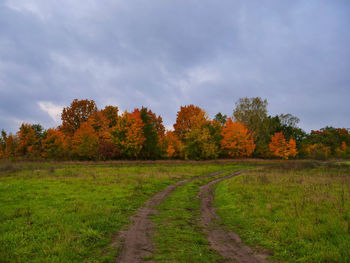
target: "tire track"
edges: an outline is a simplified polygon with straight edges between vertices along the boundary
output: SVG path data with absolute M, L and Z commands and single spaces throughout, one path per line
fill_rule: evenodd
M 160 192 L 147 201 L 144 206 L 139 208 L 134 216 L 131 217 L 131 222 L 127 230 L 122 230 L 111 245 L 113 247 L 119 246 L 120 253 L 115 262 L 130 263 L 137 263 L 142 262 L 143 258 L 151 256 L 154 248 L 152 242 L 151 235 L 155 227 L 150 217 L 153 214 L 157 213 L 156 207 L 162 203 L 166 197 L 170 195 L 176 188 L 184 184 L 197 180 L 218 175 L 226 171 L 218 171 L 205 176 L 196 177 L 180 181 L 174 184 L 169 186 L 164 190 Z
M 269 262 L 265 259 L 271 255 L 264 253 L 259 253 L 253 252 L 251 248 L 243 244 L 238 234 L 223 228 L 220 224 L 221 218 L 215 214 L 215 209 L 212 205 L 214 199 L 213 188 L 214 185 L 222 181 L 239 175 L 248 170 L 244 170 L 221 178 L 216 179 L 205 185 L 200 187 L 200 191 L 197 197 L 201 199 L 201 213 L 200 220 L 201 224 L 204 228 L 204 232 L 207 234 L 207 238 L 212 249 L 216 250 L 221 256 L 225 258 L 225 262 L 237 262 L 248 263 Z

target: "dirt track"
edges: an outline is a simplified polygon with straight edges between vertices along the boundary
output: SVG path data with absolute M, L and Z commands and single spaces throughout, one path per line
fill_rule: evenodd
M 270 255 L 262 253 L 255 253 L 248 247 L 243 245 L 241 239 L 237 234 L 227 230 L 220 226 L 220 218 L 215 214 L 215 210 L 212 205 L 214 197 L 213 192 L 213 186 L 219 182 L 238 175 L 246 171 L 241 171 L 212 181 L 208 184 L 200 187 L 200 192 L 198 196 L 201 200 L 201 215 L 200 220 L 201 224 L 204 228 L 204 232 L 207 234 L 207 238 L 210 244 L 211 248 L 219 252 L 220 255 L 226 259 L 222 262 L 237 262 L 248 263 L 267 262 L 266 259 Z
M 192 181 L 214 176 L 215 176 L 223 172 L 221 171 L 204 176 L 192 178 L 180 181 L 168 187 L 163 191 L 157 194 L 147 201 L 145 205 L 137 210 L 136 214 L 131 219 L 131 223 L 128 229 L 124 231 L 121 231 L 119 235 L 113 243 L 112 246 L 116 246 L 121 243 L 119 257 L 117 257 L 116 262 L 138 263 L 142 261 L 143 258 L 152 255 L 153 246 L 151 238 L 151 234 L 154 228 L 154 225 L 151 220 L 150 216 L 158 211 L 154 208 L 161 204 L 165 198 L 179 186 Z
M 151 236 L 155 227 L 150 216 L 157 213 L 156 207 L 162 203 L 166 197 L 170 195 L 177 187 L 190 182 L 208 177 L 212 177 L 224 173 L 221 171 L 204 176 L 192 178 L 180 181 L 170 186 L 147 201 L 144 206 L 139 208 L 134 216 L 131 217 L 131 223 L 128 229 L 121 231 L 112 244 L 115 247 L 119 247 L 119 255 L 116 259 L 116 262 L 129 263 L 137 263 L 142 262 L 144 258 L 151 256 L 154 248 L 152 242 Z M 225 260 L 222 262 L 237 262 L 248 263 L 267 262 L 266 258 L 271 255 L 253 252 L 249 247 L 243 245 L 241 239 L 237 234 L 227 230 L 220 223 L 220 218 L 215 214 L 215 210 L 212 205 L 213 199 L 213 186 L 219 182 L 234 177 L 246 171 L 241 171 L 236 173 L 216 179 L 205 185 L 200 187 L 200 191 L 197 197 L 201 199 L 201 211 L 200 222 L 203 227 L 203 231 L 207 234 L 207 238 L 212 249 L 217 251 Z

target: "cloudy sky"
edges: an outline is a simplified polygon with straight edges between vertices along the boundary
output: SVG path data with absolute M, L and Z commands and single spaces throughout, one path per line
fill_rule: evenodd
M 241 97 L 259 96 L 269 100 L 269 114 L 291 113 L 301 119 L 300 126 L 308 131 L 330 125 L 337 127 L 350 127 L 350 0 L 275 0 L 241 0 L 175 0 L 0 0 L 0 128 L 15 132 L 21 122 L 40 123 L 47 128 L 58 125 L 61 106 L 67 106 L 75 98 L 94 99 L 100 108 L 110 104 L 116 105 L 122 110 L 131 110 L 142 105 L 149 107 L 157 114 L 161 114 L 166 125 L 171 126 L 181 105 L 194 104 L 204 108 L 211 117 L 219 111 L 231 116 L 236 101 Z

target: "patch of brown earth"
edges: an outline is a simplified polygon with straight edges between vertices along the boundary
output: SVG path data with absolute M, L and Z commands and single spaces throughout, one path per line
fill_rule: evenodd
M 204 176 L 192 178 L 180 181 L 168 187 L 163 191 L 157 194 L 147 201 L 144 206 L 138 209 L 135 215 L 131 217 L 131 223 L 128 229 L 120 232 L 111 246 L 117 247 L 119 245 L 120 252 L 118 257 L 116 258 L 116 262 L 131 263 L 137 263 L 141 262 L 143 258 L 151 256 L 154 248 L 153 246 L 151 237 L 155 227 L 150 216 L 158 212 L 155 208 L 163 202 L 165 198 L 179 186 L 203 178 L 215 176 L 224 172 L 220 171 Z
M 214 197 L 213 192 L 213 186 L 218 183 L 226 179 L 231 178 L 246 171 L 241 171 L 215 180 L 214 180 L 200 188 L 200 192 L 198 196 L 201 200 L 201 212 L 200 221 L 212 249 L 216 250 L 221 256 L 225 258 L 224 262 L 242 262 L 246 263 L 269 262 L 265 259 L 270 255 L 266 253 L 252 251 L 250 247 L 243 245 L 242 241 L 239 236 L 239 235 L 220 226 L 220 217 L 215 214 L 215 210 L 212 205 Z

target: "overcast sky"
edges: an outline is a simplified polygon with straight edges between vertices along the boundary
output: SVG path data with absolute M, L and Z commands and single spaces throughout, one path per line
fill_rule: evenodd
M 218 111 L 231 116 L 236 101 L 241 97 L 259 96 L 268 100 L 269 114 L 290 113 L 301 118 L 300 126 L 306 130 L 322 128 L 327 125 L 350 128 L 350 0 L 344 0 L 279 0 L 273 1 L 231 0 L 12 0 L 0 0 L 0 127 L 8 131 L 16 131 L 21 122 L 40 123 L 47 128 L 55 126 L 59 123 L 62 106 L 68 106 L 74 98 L 94 99 L 100 108 L 110 104 L 129 111 L 143 105 L 151 108 L 153 112 L 162 116 L 166 126 L 170 127 L 175 121 L 177 112 L 181 105 L 195 104 L 205 109 L 212 118 Z

